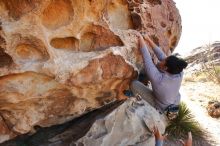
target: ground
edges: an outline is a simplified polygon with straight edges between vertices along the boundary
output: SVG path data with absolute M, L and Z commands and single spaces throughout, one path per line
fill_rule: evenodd
M 216 146 L 220 146 L 220 141 L 219 137 L 220 133 L 220 118 L 216 119 L 209 116 L 207 112 L 206 107 L 208 103 L 208 101 L 212 100 L 212 99 L 220 101 L 220 85 L 216 83 L 211 82 L 197 81 L 184 81 L 181 88 L 182 100 L 184 102 L 185 102 L 192 112 L 195 117 L 195 118 L 203 129 L 207 133 L 203 140 L 199 140 L 204 142 L 205 143 L 207 142 L 211 145 Z M 205 144 L 199 143 L 201 144 L 198 144 L 202 146 L 202 145 L 207 146 L 207 144 Z

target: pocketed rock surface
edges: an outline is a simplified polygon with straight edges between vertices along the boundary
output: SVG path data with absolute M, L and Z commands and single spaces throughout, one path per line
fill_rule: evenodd
M 0 130 L 0 141 L 2 142 L 22 134 L 35 131 L 34 126 L 48 127 L 49 126 L 66 122 L 90 111 L 116 100 L 126 99 L 122 91 L 128 88 L 130 81 L 136 77 L 138 72 L 143 68 L 142 59 L 138 49 L 138 42 L 134 31 L 142 31 L 147 32 L 154 42 L 158 44 L 166 54 L 170 54 L 178 43 L 181 32 L 181 18 L 173 0 L 110 0 L 98 0 L 94 1 L 80 0 L 25 0 L 21 1 L 7 0 L 1 0 L 0 3 Z M 154 55 L 150 49 L 155 64 L 157 61 Z

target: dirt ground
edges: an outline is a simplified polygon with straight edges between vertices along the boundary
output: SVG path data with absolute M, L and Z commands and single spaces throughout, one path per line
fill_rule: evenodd
M 194 145 L 203 146 L 211 145 L 214 146 L 220 146 L 220 137 L 219 139 L 220 133 L 220 118 L 216 119 L 209 116 L 207 112 L 206 107 L 208 105 L 208 101 L 212 100 L 212 99 L 220 101 L 220 85 L 212 82 L 196 81 L 184 81 L 181 88 L 182 101 L 185 102 L 190 109 L 203 130 L 207 133 L 204 139 L 196 140 L 194 141 Z

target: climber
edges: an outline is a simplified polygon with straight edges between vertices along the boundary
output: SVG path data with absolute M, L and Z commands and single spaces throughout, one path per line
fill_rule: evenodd
M 163 141 L 166 139 L 167 135 L 161 135 L 160 131 L 158 130 L 157 126 L 154 126 L 152 130 L 153 135 L 154 133 L 155 139 L 155 146 L 163 146 Z M 179 140 L 182 144 L 184 146 L 192 146 L 192 136 L 191 132 L 188 132 L 188 139 L 184 141 L 183 140 Z
M 145 72 L 150 81 L 152 86 L 152 90 L 143 84 L 139 81 L 136 80 L 132 81 L 131 85 L 131 89 L 134 95 L 140 96 L 150 104 L 162 113 L 166 113 L 168 115 L 168 119 L 173 119 L 177 116 L 178 112 L 178 106 L 180 102 L 180 95 L 179 91 L 181 83 L 183 76 L 183 69 L 187 67 L 187 62 L 184 61 L 184 60 L 173 55 L 167 57 L 163 51 L 153 42 L 147 34 L 143 34 L 137 33 L 139 41 L 139 45 L 141 53 L 143 58 L 145 70 Z M 160 62 L 156 65 L 153 62 L 149 52 L 145 40 L 153 50 L 157 57 Z

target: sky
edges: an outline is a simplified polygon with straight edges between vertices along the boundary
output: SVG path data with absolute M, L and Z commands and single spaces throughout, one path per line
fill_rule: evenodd
M 197 47 L 211 43 L 215 41 L 220 41 L 220 0 L 174 0 L 175 3 L 176 1 L 176 6 L 178 9 L 180 13 L 182 21 L 182 32 L 180 40 L 174 52 L 178 52 L 182 55 L 187 54 L 193 49 Z

